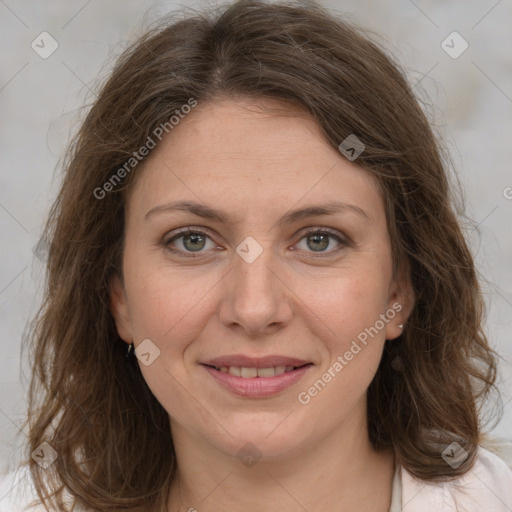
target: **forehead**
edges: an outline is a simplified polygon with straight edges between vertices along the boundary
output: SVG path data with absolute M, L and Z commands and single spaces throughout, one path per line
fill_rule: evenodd
M 316 146 L 316 152 L 322 135 L 320 128 L 307 112 L 292 105 L 272 99 L 246 99 L 220 100 L 200 104 L 172 130 L 154 154 L 157 159 L 161 157 L 165 159 L 171 157 L 174 162 L 203 162 L 225 160 L 238 160 L 237 166 L 242 170 L 246 168 L 251 169 L 257 164 L 279 162 L 289 162 L 307 154 Z M 325 143 L 325 150 L 329 146 Z
M 375 210 L 383 205 L 375 179 L 367 172 L 348 160 L 324 138 L 321 128 L 308 113 L 292 105 L 273 99 L 258 99 L 218 100 L 199 105 L 175 126 L 145 161 L 129 200 L 137 208 L 149 208 L 160 202 L 185 198 L 210 204 L 224 202 L 240 210 L 247 209 L 252 205 L 256 208 L 290 205 L 302 201 L 307 203 L 331 200 L 366 203 L 368 208 Z

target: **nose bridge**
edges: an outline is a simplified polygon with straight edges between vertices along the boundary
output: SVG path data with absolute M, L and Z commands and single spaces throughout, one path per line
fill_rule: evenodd
M 259 300 L 267 299 L 273 295 L 275 274 L 272 268 L 276 266 L 276 260 L 273 249 L 268 238 L 264 241 L 262 236 L 259 243 L 255 238 L 249 236 L 242 241 L 236 248 L 237 258 L 235 258 L 235 287 L 245 296 L 258 295 Z
M 264 240 L 261 236 L 259 243 L 254 237 L 247 237 L 237 247 L 230 279 L 231 284 L 227 301 L 230 305 L 228 317 L 224 316 L 225 321 L 242 325 L 247 330 L 253 332 L 260 332 L 265 329 L 271 324 L 282 322 L 287 318 L 284 312 L 288 309 L 283 302 L 284 296 L 281 289 L 282 284 L 277 275 L 278 260 L 268 238 Z

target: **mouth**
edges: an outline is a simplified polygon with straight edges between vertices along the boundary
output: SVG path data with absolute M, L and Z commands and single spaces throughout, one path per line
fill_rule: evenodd
M 200 364 L 216 382 L 233 394 L 247 398 L 265 398 L 277 395 L 297 383 L 314 364 L 309 362 L 289 358 L 275 357 L 248 360 L 248 358 L 234 357 L 210 361 Z
M 216 370 L 233 376 L 247 379 L 252 378 L 268 378 L 277 376 L 294 371 L 300 368 L 311 365 L 313 363 L 307 363 L 297 366 L 290 365 L 286 366 L 281 365 L 279 366 L 259 367 L 261 368 L 253 367 L 227 366 L 217 366 L 205 365 Z

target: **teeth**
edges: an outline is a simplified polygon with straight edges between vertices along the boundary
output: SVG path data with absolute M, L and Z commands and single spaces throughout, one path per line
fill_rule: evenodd
M 235 376 L 240 377 L 241 375 L 241 368 L 239 367 L 229 367 L 228 373 Z
M 242 367 L 241 370 L 241 377 L 246 378 L 252 378 L 257 377 L 258 373 L 258 370 L 255 368 L 250 368 Z
M 227 373 L 234 376 L 245 378 L 266 377 L 271 377 L 282 374 L 291 371 L 295 368 L 292 366 L 280 366 L 264 368 L 244 367 L 229 367 L 223 366 L 221 367 L 216 367 L 217 370 Z
M 274 368 L 275 375 L 280 375 L 286 372 L 286 366 L 278 366 Z
M 275 374 L 274 368 L 270 367 L 271 368 L 259 368 L 257 369 L 257 373 L 258 377 L 273 377 Z

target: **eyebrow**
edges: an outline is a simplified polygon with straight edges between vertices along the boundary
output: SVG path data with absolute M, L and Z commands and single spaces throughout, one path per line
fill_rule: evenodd
M 291 224 L 313 216 L 330 215 L 343 212 L 350 212 L 356 214 L 368 221 L 371 221 L 371 217 L 362 209 L 355 205 L 339 201 L 333 201 L 328 203 L 319 205 L 312 205 L 290 211 L 283 215 L 277 223 L 280 227 L 284 224 Z M 150 209 L 145 215 L 145 220 L 156 214 L 160 213 L 178 211 L 185 211 L 191 213 L 200 217 L 228 224 L 233 224 L 236 222 L 226 213 L 212 208 L 206 205 L 192 201 L 176 201 L 169 203 L 156 206 Z

